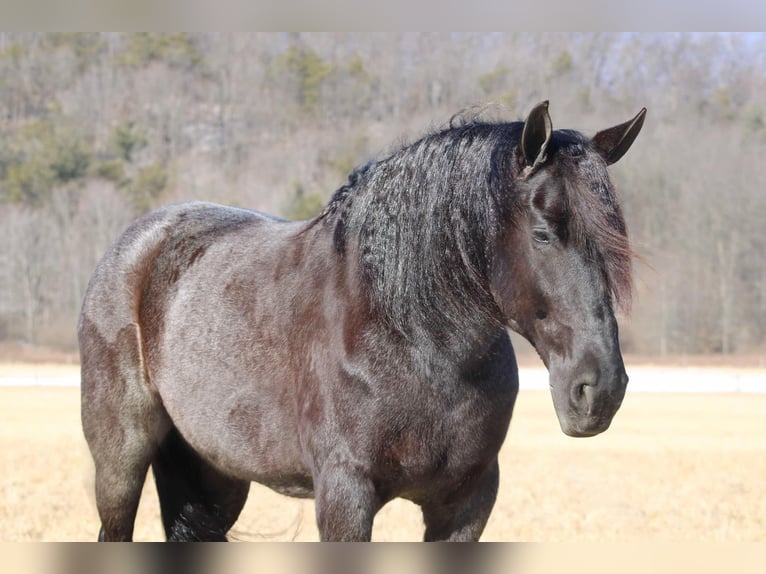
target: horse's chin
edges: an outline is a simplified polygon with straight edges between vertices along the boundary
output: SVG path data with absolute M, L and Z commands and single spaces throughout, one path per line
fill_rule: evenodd
M 562 432 L 567 436 L 579 438 L 583 438 L 595 436 L 607 430 L 611 423 L 612 418 L 607 419 L 605 422 L 599 419 L 593 420 L 589 417 L 581 419 L 575 418 L 575 419 L 559 417 L 559 421 Z

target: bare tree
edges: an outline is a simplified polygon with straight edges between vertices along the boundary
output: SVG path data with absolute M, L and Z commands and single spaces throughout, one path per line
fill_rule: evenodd
M 392 142 L 406 141 L 445 123 L 457 110 L 501 103 L 501 119 L 518 119 L 540 99 L 549 99 L 561 122 L 591 133 L 647 105 L 651 114 L 629 162 L 620 162 L 613 170 L 635 248 L 648 263 L 636 265 L 637 295 L 632 318 L 623 320 L 622 334 L 630 351 L 648 353 L 763 351 L 766 346 L 766 234 L 764 225 L 766 173 L 761 161 L 766 151 L 766 35 L 708 34 L 413 34 L 82 34 L 1 33 L 0 42 L 0 336 L 73 346 L 74 323 L 82 291 L 99 256 L 134 215 L 161 203 L 196 198 L 232 203 L 278 213 L 287 211 L 296 195 L 327 198 L 356 164 L 386 153 Z

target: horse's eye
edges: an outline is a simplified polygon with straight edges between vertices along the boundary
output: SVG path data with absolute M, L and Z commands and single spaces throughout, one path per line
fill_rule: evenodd
M 538 243 L 543 244 L 549 244 L 551 241 L 551 237 L 549 233 L 545 230 L 541 229 L 533 229 L 532 234 L 533 240 Z

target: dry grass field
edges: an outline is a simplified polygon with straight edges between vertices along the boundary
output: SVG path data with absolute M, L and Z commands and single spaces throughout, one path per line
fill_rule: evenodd
M 629 393 L 608 433 L 589 439 L 571 439 L 560 432 L 548 392 L 522 390 L 501 459 L 501 482 L 498 501 L 482 539 L 494 541 L 766 541 L 766 395 L 727 394 L 687 395 Z M 92 465 L 80 429 L 78 388 L 0 387 L 0 541 L 87 541 L 95 538 L 99 527 L 92 491 Z M 248 503 L 232 533 L 234 538 L 247 541 L 318 540 L 311 501 L 288 499 L 254 484 Z M 376 540 L 411 541 L 422 537 L 421 520 L 416 506 L 396 500 L 379 513 L 372 536 Z M 136 525 L 136 540 L 162 540 L 157 501 L 152 481 L 148 480 Z

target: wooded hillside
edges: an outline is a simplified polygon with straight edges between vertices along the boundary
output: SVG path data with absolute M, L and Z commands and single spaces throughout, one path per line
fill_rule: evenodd
M 468 107 L 500 104 L 486 112 L 499 119 L 520 120 L 537 101 L 550 99 L 554 127 L 579 129 L 588 134 L 630 118 L 644 105 L 650 113 L 638 142 L 612 172 L 622 200 L 634 246 L 646 263 L 636 264 L 637 293 L 632 316 L 622 320 L 623 350 L 647 354 L 763 352 L 766 342 L 766 35 L 530 34 L 85 34 L 1 33 L 0 38 L 0 338 L 73 349 L 77 313 L 85 285 L 99 257 L 133 217 L 161 204 L 189 199 L 204 199 L 259 209 L 298 219 L 314 215 L 353 167 L 446 122 L 455 113 Z

